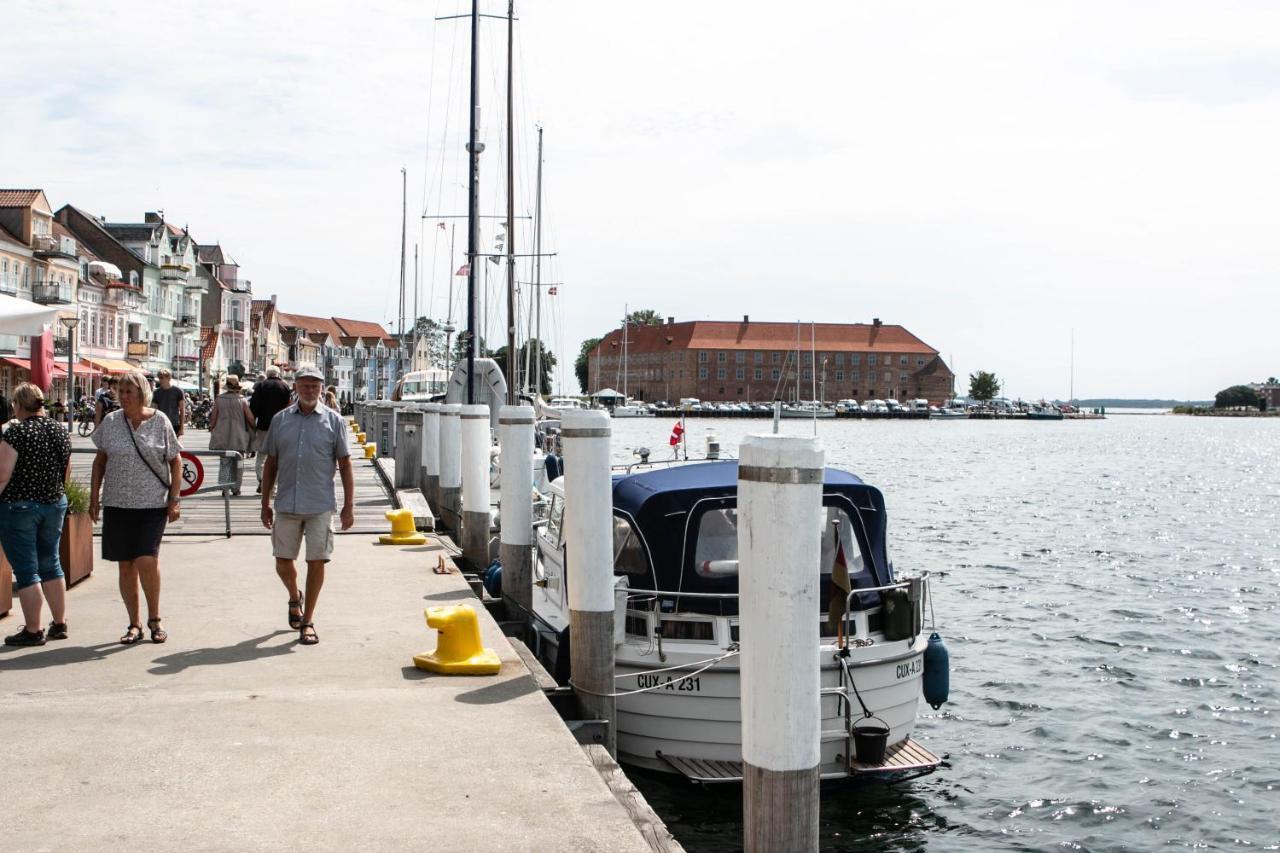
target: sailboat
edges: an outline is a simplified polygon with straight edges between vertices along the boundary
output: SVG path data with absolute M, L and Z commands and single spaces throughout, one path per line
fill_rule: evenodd
M 628 332 L 630 321 L 624 310 L 621 364 L 623 403 L 614 407 L 612 416 L 616 418 L 631 418 L 654 417 L 654 413 L 645 405 L 631 401 L 628 395 L 628 357 L 629 341 Z

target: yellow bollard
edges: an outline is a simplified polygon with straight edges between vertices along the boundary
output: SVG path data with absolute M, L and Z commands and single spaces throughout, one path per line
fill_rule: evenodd
M 377 447 L 376 443 L 369 442 L 363 445 L 365 459 L 373 459 L 376 455 Z
M 366 439 L 366 433 L 362 431 L 356 433 L 356 441 L 361 444 L 364 444 Z
M 416 531 L 412 510 L 405 508 L 386 511 L 385 516 L 391 523 L 391 533 L 387 535 L 379 535 L 380 544 L 403 545 L 414 545 L 425 544 L 427 540 L 425 535 Z
M 501 669 L 501 661 L 493 650 L 482 647 L 476 611 L 466 604 L 427 608 L 424 613 L 428 627 L 438 629 L 438 646 L 434 651 L 415 655 L 413 659 L 416 667 L 423 670 L 450 675 L 494 675 Z

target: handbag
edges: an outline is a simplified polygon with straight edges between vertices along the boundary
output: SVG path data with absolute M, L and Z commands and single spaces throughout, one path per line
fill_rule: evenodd
M 126 414 L 123 418 L 125 422 L 136 453 L 156 479 L 163 486 L 167 494 L 171 484 L 161 477 L 151 465 L 149 461 L 141 451 L 136 440 L 133 428 Z

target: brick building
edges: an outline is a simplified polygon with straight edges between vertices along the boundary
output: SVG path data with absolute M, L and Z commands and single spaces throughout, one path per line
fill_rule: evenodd
M 641 400 L 674 402 L 686 397 L 718 402 L 789 400 L 797 398 L 813 399 L 815 383 L 819 399 L 926 399 L 938 405 L 953 395 L 954 375 L 934 349 L 901 326 L 883 324 L 877 319 L 871 324 L 805 324 L 751 321 L 745 315 L 741 322 L 705 321 L 677 322 L 671 317 L 662 325 L 630 326 L 626 334 L 626 377 L 623 373 L 623 330 L 612 330 L 588 355 L 588 390 L 592 392 L 611 386 Z

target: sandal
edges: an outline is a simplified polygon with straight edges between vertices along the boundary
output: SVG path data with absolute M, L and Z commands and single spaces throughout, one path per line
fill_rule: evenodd
M 125 645 L 131 645 L 136 643 L 142 639 L 143 633 L 141 626 L 134 624 L 130 624 L 127 629 L 125 634 L 119 640 L 120 644 Z
M 301 625 L 299 642 L 303 645 L 313 645 L 319 643 L 318 635 L 315 630 L 313 623 L 308 622 Z
M 168 636 L 166 631 L 160 627 L 161 617 L 156 617 L 148 619 L 148 626 L 150 633 L 152 643 L 159 644 L 166 642 Z
M 303 609 L 304 597 L 300 592 L 297 599 L 288 601 L 288 623 L 291 629 L 299 631 L 302 627 Z

